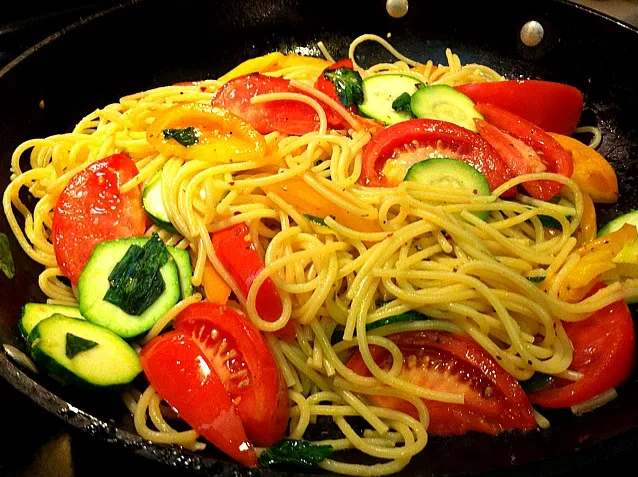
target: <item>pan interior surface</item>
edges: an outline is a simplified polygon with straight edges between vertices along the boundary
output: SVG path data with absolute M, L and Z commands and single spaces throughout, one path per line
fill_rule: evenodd
M 477 1 L 452 8 L 444 2 L 411 2 L 407 16 L 397 20 L 387 15 L 384 2 L 280 0 L 254 2 L 249 0 L 181 2 L 143 1 L 127 4 L 68 28 L 38 46 L 0 74 L 0 165 L 0 189 L 7 187 L 12 150 L 24 140 L 69 131 L 82 116 L 125 95 L 177 82 L 218 77 L 245 59 L 276 50 L 321 56 L 316 42 L 322 41 L 335 60 L 347 56 L 349 43 L 364 32 L 384 36 L 398 51 L 416 60 L 444 63 L 446 47 L 459 55 L 463 63 L 482 63 L 510 78 L 530 78 L 560 81 L 577 87 L 585 94 L 585 110 L 580 124 L 599 126 L 603 138 L 599 152 L 609 160 L 619 174 L 619 203 L 598 208 L 599 223 L 638 207 L 638 190 L 634 185 L 638 174 L 638 129 L 634 126 L 638 100 L 631 58 L 638 58 L 638 31 L 562 1 L 511 2 L 497 14 Z M 618 391 L 618 398 L 603 408 L 576 418 L 566 411 L 544 413 L 552 425 L 550 429 L 525 435 L 513 433 L 496 437 L 473 435 L 461 438 L 431 438 L 426 449 L 400 475 L 450 475 L 540 472 L 547 466 L 566 469 L 589 458 L 638 447 L 638 376 L 636 372 Z M 210 450 L 200 455 L 147 443 L 135 435 L 134 426 L 118 395 L 66 389 L 44 378 L 27 375 L 0 354 L 0 371 L 9 382 L 42 406 L 73 425 L 99 437 L 175 467 L 217 475 L 246 475 L 253 474 Z M 0 275 L 3 303 L 0 312 L 0 337 L 3 342 L 24 349 L 16 326 L 23 303 L 45 300 L 36 282 L 42 268 L 23 253 L 14 237 L 9 237 L 18 273 L 12 281 Z M 377 44 L 364 44 L 356 52 L 358 62 L 364 66 L 394 59 Z M 543 24 L 545 35 L 539 46 L 529 47 L 520 41 L 520 28 L 531 19 Z M 320 424 L 315 430 L 318 436 L 330 436 L 334 430 Z M 11 235 L 5 216 L 0 217 L 0 231 Z M 26 206 L 35 204 L 25 196 Z

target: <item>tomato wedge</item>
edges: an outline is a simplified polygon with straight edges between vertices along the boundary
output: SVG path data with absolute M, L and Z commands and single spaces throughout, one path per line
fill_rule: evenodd
M 201 302 L 190 305 L 178 314 L 173 323 L 176 330 L 184 332 L 199 346 L 219 377 L 237 410 L 249 439 L 258 446 L 269 446 L 282 439 L 287 428 L 289 413 L 287 387 L 269 348 L 259 330 L 247 319 L 226 306 L 209 302 Z
M 72 177 L 58 198 L 54 211 L 52 229 L 52 240 L 57 262 L 61 271 L 75 284 L 98 243 L 116 239 L 142 236 L 146 229 L 147 218 L 143 208 L 140 190 L 136 187 L 124 194 L 119 192 L 120 187 L 139 173 L 134 162 L 125 155 L 116 154 L 95 162 Z
M 291 135 L 302 135 L 317 130 L 319 126 L 319 119 L 314 109 L 308 105 L 297 101 L 289 100 L 275 101 L 258 104 L 251 104 L 250 99 L 256 96 L 271 93 L 296 92 L 286 79 L 258 74 L 249 74 L 231 80 L 224 84 L 216 93 L 212 102 L 213 106 L 225 108 L 251 124 L 258 132 L 265 134 L 276 131 Z
M 430 389 L 464 394 L 465 404 L 452 404 L 425 400 L 430 416 L 429 433 L 437 435 L 461 435 L 473 430 L 494 435 L 507 430 L 529 430 L 537 427 L 529 401 L 516 379 L 504 370 L 489 354 L 468 338 L 441 331 L 419 331 L 388 336 L 403 352 L 403 366 L 399 375 L 401 379 Z M 369 396 L 370 401 L 375 405 L 402 411 L 417 417 L 416 410 L 412 405 L 401 399 L 383 396 Z M 371 351 L 376 363 L 385 371 L 392 367 L 392 358 L 389 352 L 383 348 L 371 346 Z M 369 376 L 369 372 L 358 350 L 348 362 L 348 367 L 360 375 Z
M 476 104 L 476 110 L 483 115 L 486 122 L 518 139 L 534 150 L 540 152 L 541 160 L 546 167 L 545 171 L 571 177 L 573 170 L 573 160 L 570 152 L 566 150 L 553 138 L 539 127 L 517 115 L 488 104 Z M 549 200 L 560 191 L 563 185 L 554 181 L 543 180 L 527 182 L 522 184 L 525 189 L 532 197 L 542 200 Z M 497 142 L 492 142 L 492 136 L 485 135 L 485 127 L 482 131 L 478 129 L 482 137 L 494 147 L 501 157 L 506 156 L 511 157 L 512 149 L 505 149 Z M 514 161 L 506 161 L 512 168 L 516 162 L 522 166 L 518 169 L 511 169 L 515 176 L 529 173 L 529 160 L 524 157 Z M 478 128 L 482 120 L 475 119 Z
M 333 71 L 343 67 L 353 69 L 354 67 L 351 59 L 343 59 L 327 67 L 317 79 L 315 83 L 315 88 L 327 95 L 341 105 L 333 82 L 325 78 L 324 73 L 327 71 Z M 325 107 L 327 121 L 330 126 L 337 127 L 348 127 L 348 123 L 344 120 L 342 116 L 338 114 L 331 108 Z M 356 105 L 353 105 L 346 108 L 351 114 L 358 114 L 358 109 Z
M 159 336 L 143 348 L 140 356 L 142 367 L 150 383 L 164 400 L 177 411 L 178 415 L 194 429 L 221 450 L 244 465 L 251 467 L 257 467 L 257 457 L 252 444 L 247 438 L 240 418 L 220 379 L 215 372 L 213 366 L 196 343 L 182 332 L 174 331 Z
M 502 160 L 490 145 L 479 136 L 466 129 L 448 122 L 426 119 L 413 119 L 398 123 L 386 128 L 374 136 L 364 148 L 362 170 L 360 182 L 366 186 L 385 187 L 395 186 L 402 181 L 408 168 L 413 164 L 429 157 L 449 157 L 462 161 L 476 168 L 485 176 L 492 191 L 511 178 L 511 174 Z
M 529 398 L 532 403 L 548 408 L 556 408 L 569 407 L 588 400 L 610 389 L 615 388 L 629 378 L 636 358 L 635 339 L 635 329 L 629 309 L 624 300 L 620 300 L 594 313 L 585 320 L 571 323 L 564 323 L 565 330 L 572 343 L 574 354 L 570 369 L 582 373 L 582 377 L 576 382 L 556 379 L 548 386 L 530 394 Z M 591 294 L 604 286 L 598 285 Z
M 532 80 L 510 80 L 494 82 L 472 83 L 454 87 L 472 99 L 476 103 L 487 103 L 517 115 L 545 130 L 570 136 L 574 131 L 579 121 L 583 107 L 583 94 L 575 87 L 555 82 Z
M 212 243 L 216 254 L 224 267 L 234 278 L 244 295 L 247 296 L 254 279 L 265 268 L 262 260 L 249 237 L 249 230 L 247 224 L 243 223 L 211 234 Z M 267 321 L 276 321 L 281 315 L 283 311 L 282 303 L 274 283 L 269 277 L 263 283 L 256 296 L 256 308 L 261 318 Z M 286 326 L 277 333 L 279 337 L 289 342 L 295 338 L 296 331 L 292 322 L 288 322 Z

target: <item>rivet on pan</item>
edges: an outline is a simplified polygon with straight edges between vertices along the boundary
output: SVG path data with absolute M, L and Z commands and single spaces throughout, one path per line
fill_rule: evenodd
M 538 22 L 533 20 L 524 24 L 521 29 L 520 36 L 521 40 L 526 46 L 533 47 L 538 45 L 542 41 L 544 34 L 544 29 L 542 25 Z
M 386 9 L 389 15 L 394 18 L 400 18 L 406 15 L 408 10 L 408 0 L 386 0 Z

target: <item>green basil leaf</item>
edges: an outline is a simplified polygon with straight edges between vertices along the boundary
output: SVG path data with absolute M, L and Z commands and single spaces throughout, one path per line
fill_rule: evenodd
M 175 139 L 177 142 L 186 147 L 194 145 L 198 142 L 198 131 L 194 127 L 190 126 L 182 129 L 166 129 L 162 131 L 162 133 L 165 139 Z
M 4 233 L 0 233 L 0 270 L 10 279 L 15 276 L 15 267 L 11 251 L 9 244 L 8 237 Z
M 91 349 L 99 345 L 98 343 L 72 334 L 70 333 L 66 333 L 66 355 L 69 359 L 73 359 L 76 355 L 80 353 Z
M 311 469 L 319 462 L 332 454 L 334 448 L 329 445 L 314 445 L 310 442 L 305 440 L 283 440 L 266 449 L 259 457 L 260 465 L 265 468 L 273 467 L 283 465 L 292 466 L 305 469 Z
M 140 315 L 156 301 L 165 289 L 165 283 L 159 270 L 169 260 L 169 253 L 159 236 L 156 232 L 143 247 L 132 245 L 121 260 L 114 268 L 109 276 L 110 287 L 103 299 L 117 306 L 127 313 L 133 315 Z
M 338 97 L 343 106 L 348 107 L 356 104 L 360 104 L 364 101 L 363 82 L 361 75 L 355 70 L 345 67 L 341 67 L 335 70 L 326 70 L 324 73 L 324 78 L 331 81 L 334 85 Z
M 411 107 L 411 98 L 410 93 L 404 92 L 395 99 L 392 104 L 392 108 L 397 112 L 406 111 L 412 114 Z

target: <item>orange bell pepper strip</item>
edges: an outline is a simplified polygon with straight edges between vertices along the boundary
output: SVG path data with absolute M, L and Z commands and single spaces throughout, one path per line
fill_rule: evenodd
M 226 304 L 231 293 L 231 289 L 215 269 L 208 259 L 206 261 L 201 283 L 203 287 L 206 298 L 209 301 L 221 304 Z
M 294 177 L 272 185 L 260 186 L 265 193 L 272 192 L 296 208 L 300 213 L 314 216 L 323 219 L 329 216 L 333 216 L 334 220 L 347 227 L 360 232 L 378 232 L 383 231 L 377 221 L 350 212 L 336 204 L 330 201 L 310 186 L 301 178 Z
M 253 160 L 263 164 L 271 160 L 266 156 L 267 146 L 264 137 L 239 117 L 224 109 L 197 103 L 176 105 L 161 113 L 148 128 L 146 136 L 148 141 L 159 152 L 168 156 L 178 156 L 188 160 L 193 159 L 206 159 L 216 163 L 229 163 Z
M 580 247 L 577 251 L 582 258 L 564 279 L 564 283 L 558 291 L 558 297 L 565 301 L 573 303 L 582 300 L 598 282 L 601 275 L 617 268 L 614 259 L 626 244 L 635 242 L 638 234 L 635 226 L 626 223 L 623 227 L 612 233 L 597 239 Z M 548 283 L 544 285 L 547 291 L 554 280 L 550 279 Z
M 616 174 L 613 168 L 607 160 L 600 154 L 593 149 L 573 138 L 554 133 L 547 133 L 551 136 L 564 148 L 572 153 L 573 165 L 573 172 L 571 179 L 575 181 L 583 191 L 588 193 L 594 202 L 599 203 L 615 203 L 618 199 L 618 183 Z

